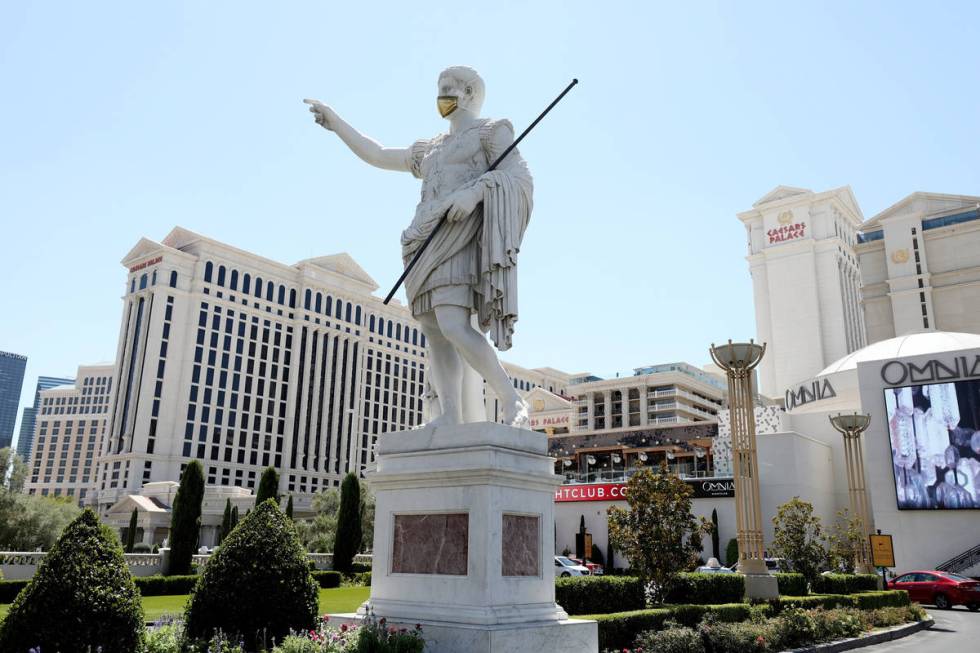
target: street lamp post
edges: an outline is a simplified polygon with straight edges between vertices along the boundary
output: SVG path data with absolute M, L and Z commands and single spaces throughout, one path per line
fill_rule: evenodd
M 859 573 L 875 573 L 871 565 L 869 537 L 871 532 L 870 514 L 866 489 L 861 436 L 870 424 L 870 415 L 855 414 L 849 415 L 840 414 L 829 418 L 832 426 L 843 435 L 851 514 L 859 520 L 862 537 L 860 546 L 856 554 L 857 569 Z
M 765 352 L 765 345 L 758 345 L 751 340 L 747 343 L 733 343 L 730 339 L 727 344 L 709 348 L 714 363 L 726 371 L 732 439 L 736 513 L 739 556 L 738 570 L 746 576 L 745 589 L 747 598 L 762 599 L 779 597 L 776 578 L 769 573 L 765 563 L 756 437 L 752 372 L 759 364 Z

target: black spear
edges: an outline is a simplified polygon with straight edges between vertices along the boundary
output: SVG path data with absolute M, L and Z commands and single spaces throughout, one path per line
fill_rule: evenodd
M 550 111 L 579 81 L 574 78 L 569 84 L 545 109 L 488 168 L 487 172 L 493 171 L 505 158 Z M 447 218 L 444 214 L 434 227 L 425 241 L 418 249 L 382 303 L 387 305 L 418 261 L 422 254 L 445 223 Z

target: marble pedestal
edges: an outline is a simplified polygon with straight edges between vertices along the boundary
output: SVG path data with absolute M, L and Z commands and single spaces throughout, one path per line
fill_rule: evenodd
M 488 422 L 385 434 L 379 438 L 376 469 L 366 474 L 376 498 L 375 528 L 371 596 L 358 614 L 370 609 L 391 624 L 422 625 L 431 653 L 466 651 L 475 653 L 560 651 L 570 653 L 595 653 L 598 648 L 596 622 L 571 620 L 554 599 L 554 491 L 560 481 L 546 452 L 546 435 Z

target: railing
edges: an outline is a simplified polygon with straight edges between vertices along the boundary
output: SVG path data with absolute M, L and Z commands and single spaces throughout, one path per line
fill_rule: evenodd
M 965 552 L 936 566 L 936 570 L 956 573 L 968 569 L 980 563 L 980 544 Z
M 598 483 L 625 482 L 638 472 L 639 468 L 629 468 L 631 469 L 608 471 L 597 470 L 586 473 L 565 472 L 563 484 L 568 485 Z M 682 479 L 711 478 L 715 476 L 715 471 L 711 469 L 695 471 L 686 466 L 671 465 L 668 469 Z
M 0 572 L 5 580 L 31 579 L 47 552 L 0 552 Z M 139 577 L 164 573 L 165 558 L 169 549 L 164 549 L 157 553 L 125 553 L 125 560 L 132 574 Z M 333 555 L 328 553 L 309 553 L 308 556 L 318 570 L 327 570 L 332 568 Z M 210 554 L 194 554 L 191 562 L 197 566 L 198 571 L 202 571 L 210 559 Z M 354 557 L 354 563 L 370 565 L 374 556 L 370 554 L 359 554 Z

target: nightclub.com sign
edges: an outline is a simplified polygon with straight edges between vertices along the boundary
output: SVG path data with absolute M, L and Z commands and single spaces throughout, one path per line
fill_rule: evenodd
M 562 485 L 555 492 L 555 502 L 618 501 L 625 501 L 627 494 L 627 483 L 602 483 L 600 484 Z M 692 488 L 692 498 L 710 498 L 735 497 L 735 485 L 733 479 L 684 479 L 688 486 Z

